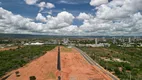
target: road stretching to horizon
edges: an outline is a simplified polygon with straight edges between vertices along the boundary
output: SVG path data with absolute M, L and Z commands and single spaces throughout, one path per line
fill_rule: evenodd
M 90 57 L 79 49 L 77 48 L 68 48 L 61 46 L 59 46 L 54 49 L 50 51 L 49 51 L 44 55 L 40 57 L 39 58 L 34 60 L 22 67 L 18 69 L 12 71 L 8 73 L 0 79 L 1 80 L 119 80 L 118 78 L 113 75 L 109 72 L 105 70 L 100 66 L 92 60 L 91 61 Z

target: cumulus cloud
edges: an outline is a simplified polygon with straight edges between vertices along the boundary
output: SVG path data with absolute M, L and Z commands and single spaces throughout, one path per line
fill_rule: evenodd
M 40 13 L 39 12 L 36 18 L 38 20 L 46 22 L 44 23 L 39 23 L 33 22 L 35 21 L 29 18 L 26 18 L 19 15 L 14 15 L 13 13 L 2 8 L 0 8 L 0 29 L 1 33 L 27 33 L 25 34 L 30 33 L 34 33 L 32 34 L 36 33 L 45 34 L 55 35 L 59 34 L 57 35 L 63 34 L 65 35 L 64 31 L 65 32 L 69 32 L 65 29 L 69 29 L 68 27 L 72 26 L 72 24 L 74 17 L 72 14 L 65 11 L 64 11 L 60 13 L 55 17 L 54 17 L 50 15 L 49 15 L 46 17 L 45 17 Z M 73 27 L 73 28 L 68 31 L 71 31 L 73 30 L 78 27 Z M 68 35 L 68 33 L 65 34 Z
M 84 23 L 79 26 L 75 25 L 72 25 L 75 18 L 72 14 L 66 11 L 63 11 L 57 14 L 57 16 L 52 16 L 50 15 L 44 16 L 40 13 L 37 14 L 36 20 L 41 22 L 37 23 L 32 20 L 33 19 L 23 17 L 19 15 L 14 15 L 13 13 L 2 8 L 0 8 L 0 32 L 7 33 L 34 33 L 58 35 L 90 35 L 94 36 L 99 35 L 111 35 L 115 36 L 126 35 L 141 35 L 142 33 L 142 15 L 140 11 L 142 10 L 142 1 L 140 0 L 112 0 L 111 2 L 99 5 L 96 8 L 95 6 L 96 11 L 94 12 L 97 14 L 93 15 L 85 13 L 80 13 L 76 18 L 76 19 L 84 21 L 82 22 Z M 38 6 L 46 8 L 45 7 L 46 3 L 42 3 Z
M 46 3 L 44 2 L 40 2 L 40 3 L 36 5 L 39 7 L 40 7 L 40 11 L 38 12 L 41 12 L 44 8 L 46 5 Z
M 37 22 L 38 21 L 45 22 L 47 21 L 45 17 L 40 13 L 38 13 L 36 17 Z
M 92 15 L 84 13 L 80 13 L 76 18 L 80 20 L 87 20 L 93 17 Z
M 35 3 L 39 0 L 23 0 L 27 3 L 25 4 L 32 5 L 37 4 Z
M 69 25 L 73 25 L 72 24 L 74 17 L 72 14 L 65 11 L 62 12 L 57 14 L 57 17 L 53 17 L 49 15 L 47 17 L 47 23 L 49 27 L 49 28 L 54 29 L 66 27 L 68 27 Z
M 43 10 L 44 10 L 44 8 L 50 9 L 55 8 L 55 5 L 51 3 L 47 2 L 46 4 L 45 2 L 41 2 L 38 4 L 37 5 L 40 9 L 39 13 L 40 12 Z
M 90 5 L 93 6 L 97 6 L 108 3 L 108 0 L 91 0 Z
M 55 7 L 54 4 L 47 2 L 46 7 L 47 8 L 49 8 L 50 9 Z
M 84 14 L 80 13 L 80 15 L 76 18 L 84 20 L 82 25 L 78 27 L 85 33 L 89 35 L 121 35 L 140 35 L 140 34 L 142 31 L 142 16 L 140 12 L 142 8 L 142 1 L 140 0 L 114 0 L 108 3 L 102 4 L 101 4 L 96 7 L 96 13 L 93 17 L 89 17 L 89 15 L 88 14 Z M 136 4 L 138 5 L 135 5 Z
M 43 32 L 41 31 L 46 28 L 45 27 L 43 24 L 39 23 L 35 23 L 32 19 L 28 18 L 25 18 L 19 15 L 14 15 L 13 13 L 2 8 L 0 8 L 0 18 L 1 16 L 0 21 L 0 26 L 3 30 L 4 28 L 3 33 L 23 33 L 38 32 Z
M 98 10 L 96 14 L 97 16 L 97 17 L 105 19 L 109 19 L 120 18 L 124 18 L 128 17 L 133 14 L 141 10 L 142 10 L 142 6 L 141 3 L 142 5 L 142 0 L 114 0 L 109 3 L 104 5 L 102 5 L 98 7 L 97 6 L 97 10 Z
M 39 7 L 40 9 L 39 13 L 40 12 L 43 10 L 44 10 L 44 8 L 50 9 L 55 8 L 55 5 L 51 3 L 47 2 L 48 3 L 41 1 L 43 2 L 37 3 L 37 2 L 41 0 L 23 0 L 27 3 L 25 4 L 31 5 L 35 5 Z

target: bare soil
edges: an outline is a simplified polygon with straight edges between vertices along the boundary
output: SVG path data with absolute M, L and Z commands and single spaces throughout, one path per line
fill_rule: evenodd
M 110 77 L 103 73 L 100 69 L 95 66 L 93 66 L 86 61 L 81 55 L 78 51 L 72 48 L 65 49 L 63 46 L 61 49 L 61 76 L 62 80 L 113 80 Z
M 34 60 L 28 64 L 23 67 L 20 68 L 16 70 L 12 71 L 6 75 L 5 76 L 6 76 L 10 74 L 12 74 L 5 80 L 30 80 L 31 75 L 32 76 L 35 76 L 36 78 L 36 80 L 57 80 L 57 74 L 56 76 L 57 71 L 56 67 L 57 63 L 57 53 L 58 51 L 57 46 L 56 48 L 46 53 L 46 54 L 35 60 Z M 18 74 L 19 76 L 16 75 L 17 70 L 19 72 Z
M 35 60 L 34 60 L 28 64 L 23 67 L 20 68 L 16 70 L 14 70 L 10 72 L 6 75 L 4 77 L 10 74 L 12 74 L 5 80 L 31 80 L 29 79 L 31 76 L 35 76 L 36 78 L 36 80 L 58 80 L 58 76 L 61 76 L 61 80 L 113 80 L 110 77 L 105 74 L 98 68 L 97 67 L 90 64 L 84 59 L 78 51 L 72 48 L 69 48 L 61 47 L 61 53 L 60 51 L 61 61 L 61 71 L 57 71 L 57 61 L 58 47 L 56 47 L 56 48 L 46 53 L 46 54 Z
M 0 51 L 11 50 L 19 48 L 16 46 L 12 47 L 4 48 L 0 48 Z

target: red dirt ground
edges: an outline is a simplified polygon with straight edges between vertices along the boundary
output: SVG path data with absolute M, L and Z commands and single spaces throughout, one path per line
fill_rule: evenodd
M 31 76 L 35 76 L 36 78 L 36 80 L 58 80 L 58 76 L 60 75 L 61 76 L 61 80 L 112 80 L 111 78 L 106 75 L 102 72 L 95 66 L 90 65 L 81 55 L 78 51 L 72 48 L 69 48 L 61 47 L 61 71 L 57 71 L 57 59 L 58 47 L 56 47 L 56 48 L 46 53 L 46 54 L 35 60 L 34 60 L 28 64 L 23 67 L 16 70 L 12 71 L 6 75 L 13 74 L 5 80 L 29 80 L 30 75 Z M 15 72 L 18 71 L 19 71 L 20 76 L 18 77 L 17 78 Z
M 61 76 L 62 80 L 113 80 L 110 77 L 106 75 L 102 72 L 95 66 L 90 65 L 81 55 L 77 50 L 73 49 L 69 49 L 62 47 L 61 50 Z
M 15 47 L 11 47 L 5 48 L 0 48 L 0 51 L 3 51 L 13 49 L 11 50 L 16 49 L 18 48 L 16 45 Z
M 35 60 L 34 60 L 28 64 L 23 67 L 13 71 L 7 74 L 7 75 L 12 73 L 12 75 L 5 80 L 30 80 L 29 77 L 31 76 L 35 76 L 36 78 L 36 80 L 57 80 L 56 74 L 57 70 L 56 65 L 57 67 L 57 53 L 58 51 L 57 46 L 56 48 L 46 53 L 46 54 Z M 15 72 L 17 71 L 21 72 L 19 74 L 21 75 L 18 77 L 17 78 Z

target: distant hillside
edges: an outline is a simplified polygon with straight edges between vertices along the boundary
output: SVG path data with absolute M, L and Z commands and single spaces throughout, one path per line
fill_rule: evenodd
M 102 38 L 103 37 L 108 38 L 117 37 L 115 38 L 124 37 L 134 37 L 132 36 L 71 36 L 57 35 L 39 35 L 25 34 L 6 34 L 0 33 L 0 38 Z M 138 36 L 141 37 L 142 39 L 142 36 Z

